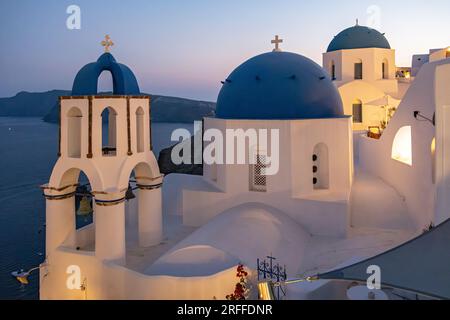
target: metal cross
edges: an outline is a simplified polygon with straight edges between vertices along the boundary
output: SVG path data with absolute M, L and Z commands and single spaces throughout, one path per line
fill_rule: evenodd
M 275 49 L 272 51 L 277 52 L 281 51 L 280 47 L 279 49 L 279 44 L 282 43 L 283 43 L 283 39 L 280 39 L 278 35 L 276 35 L 274 40 L 271 40 L 271 43 L 274 44 L 275 44 Z
M 114 44 L 111 39 L 109 35 L 105 35 L 105 40 L 102 41 L 101 44 L 105 49 L 105 52 L 109 53 L 108 52 L 110 51 L 110 47 L 114 46 Z

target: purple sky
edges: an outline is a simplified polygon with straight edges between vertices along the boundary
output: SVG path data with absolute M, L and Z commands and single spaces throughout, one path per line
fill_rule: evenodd
M 380 31 L 385 33 L 392 47 L 397 50 L 397 66 L 409 66 L 413 53 L 425 53 L 431 48 L 438 48 L 450 45 L 450 0 L 430 0 L 426 1 L 406 0 L 359 1 L 349 0 L 332 1 L 322 0 L 311 1 L 237 0 L 218 1 L 206 0 L 133 0 L 129 1 L 109 0 L 88 1 L 84 0 L 1 0 L 0 5 L 0 96 L 12 96 L 21 91 L 44 91 L 52 89 L 70 89 L 76 72 L 85 64 L 96 60 L 103 50 L 99 44 L 106 33 L 110 34 L 115 44 L 112 51 L 117 60 L 130 66 L 136 74 L 143 92 L 215 101 L 220 87 L 220 82 L 238 65 L 254 55 L 271 50 L 270 40 L 278 33 L 284 40 L 281 49 L 302 54 L 321 64 L 321 55 L 333 37 L 344 28 L 354 25 L 357 17 L 362 25 L 370 24 L 375 16 L 367 12 L 371 5 L 376 5 L 380 13 L 375 22 L 380 25 Z M 67 8 L 71 3 L 81 7 L 81 30 L 70 30 L 66 28 Z M 101 81 L 101 89 L 108 90 L 110 86 Z

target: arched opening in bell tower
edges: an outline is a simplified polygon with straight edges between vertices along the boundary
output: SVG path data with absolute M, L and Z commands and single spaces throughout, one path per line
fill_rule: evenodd
M 107 93 L 113 93 L 114 91 L 113 85 L 114 81 L 113 76 L 111 72 L 107 70 L 104 70 L 99 76 L 97 80 L 97 92 L 102 93 L 100 92 Z
M 153 245 L 157 245 L 162 236 L 162 200 L 161 195 L 162 179 L 161 175 L 156 173 L 157 168 L 146 162 L 142 162 L 137 164 L 132 170 L 129 177 L 128 189 L 125 195 L 125 214 L 126 236 L 126 248 L 143 247 L 147 247 Z
M 53 200 L 56 201 L 67 201 L 66 207 L 73 215 L 72 222 L 73 224 L 71 232 L 67 237 L 65 241 L 62 245 L 81 251 L 86 251 L 91 252 L 95 251 L 95 242 L 94 207 L 91 183 L 88 177 L 84 171 L 77 168 L 73 168 L 66 171 L 62 176 L 60 185 L 61 187 L 73 185 L 77 185 L 75 191 L 71 196 L 61 200 Z
M 67 147 L 68 157 L 75 158 L 81 158 L 81 141 L 82 119 L 82 113 L 80 109 L 76 107 L 72 107 L 67 113 Z
M 137 152 L 140 153 L 145 151 L 145 146 L 144 131 L 145 133 L 144 126 L 144 111 L 142 107 L 139 107 L 136 111 L 136 134 L 137 148 Z
M 117 113 L 112 107 L 106 107 L 101 114 L 102 132 L 102 152 L 103 156 L 115 156 L 117 153 Z

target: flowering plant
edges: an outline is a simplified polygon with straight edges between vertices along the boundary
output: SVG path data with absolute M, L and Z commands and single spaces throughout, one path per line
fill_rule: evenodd
M 248 283 L 247 279 L 248 273 L 242 264 L 238 264 L 237 270 L 236 277 L 239 278 L 239 282 L 236 284 L 234 292 L 231 294 L 226 296 L 227 301 L 228 300 L 246 300 L 249 291 L 248 287 Z

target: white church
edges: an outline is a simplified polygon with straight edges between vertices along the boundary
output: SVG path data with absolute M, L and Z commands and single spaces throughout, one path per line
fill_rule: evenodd
M 204 119 L 204 133 L 211 129 L 224 133 L 229 129 L 278 129 L 280 145 L 268 144 L 266 150 L 246 142 L 245 155 L 254 157 L 254 162 L 242 164 L 203 164 L 203 176 L 173 174 L 162 176 L 151 146 L 151 100 L 140 94 L 138 82 L 130 69 L 117 61 L 109 52 L 110 40 L 105 41 L 106 52 L 95 61 L 83 67 L 75 78 L 71 96 L 60 98 L 60 132 L 59 157 L 48 183 L 42 187 L 46 198 L 46 258 L 40 269 L 40 299 L 223 299 L 235 290 L 236 268 L 241 262 L 250 273 L 251 298 L 258 298 L 256 261 L 271 255 L 286 267 L 288 279 L 311 276 L 382 253 L 415 237 L 431 224 L 436 225 L 450 218 L 446 210 L 450 188 L 448 158 L 450 139 L 445 129 L 450 118 L 450 61 L 447 49 L 441 49 L 442 57 L 423 63 L 414 78 L 403 90 L 395 77 L 395 53 L 384 36 L 376 30 L 357 25 L 342 32 L 332 40 L 324 57 L 324 68 L 300 54 L 281 51 L 278 36 L 273 42 L 276 49 L 249 59 L 235 69 L 224 82 L 217 100 L 216 117 Z M 286 299 L 345 299 L 349 283 L 328 280 L 287 286 Z M 93 223 L 77 230 L 75 222 L 76 197 L 81 172 L 87 177 L 93 205 Z M 397 110 L 380 137 L 374 139 L 361 132 L 385 117 L 385 106 L 372 106 L 377 111 L 366 111 L 365 103 L 390 96 Z M 112 72 L 113 95 L 99 95 L 97 91 L 98 78 L 103 71 Z M 265 175 L 266 160 L 275 152 L 279 153 L 279 169 L 275 175 Z M 109 120 L 107 137 L 101 135 L 106 115 Z M 131 187 L 136 189 L 136 198 L 126 196 Z M 213 142 L 204 138 L 204 150 Z
M 390 45 L 386 37 L 378 31 L 364 26 L 357 25 L 344 30 L 334 37 L 323 56 L 323 67 L 327 70 L 338 89 L 343 101 L 345 114 L 353 115 L 353 130 L 366 130 L 370 127 L 381 127 L 385 125 L 381 122 L 389 122 L 389 109 L 397 107 L 407 88 L 409 83 L 404 81 L 399 81 L 396 77 L 395 51 Z

